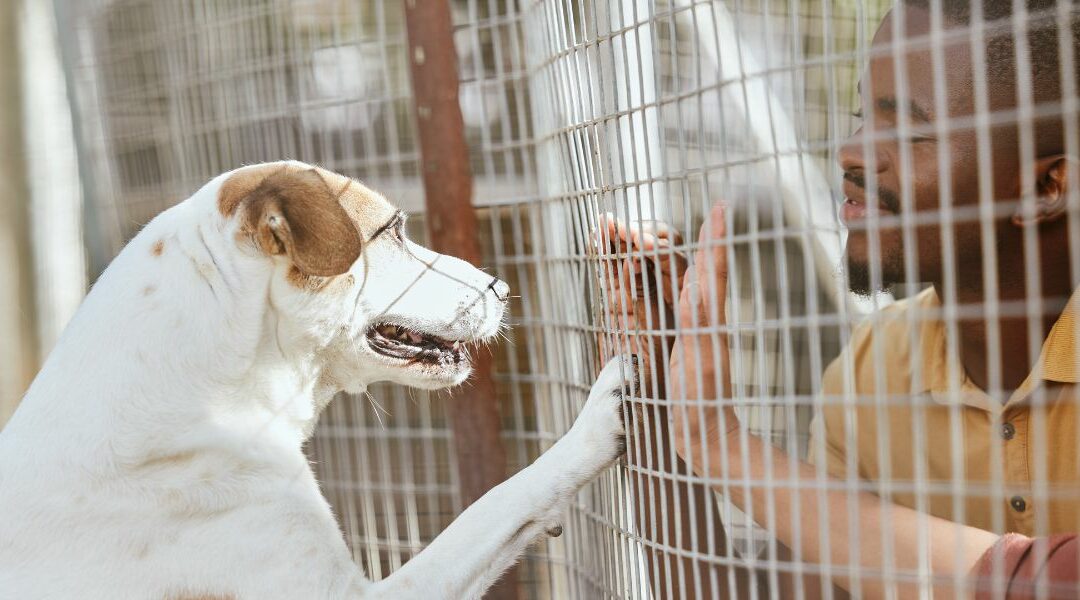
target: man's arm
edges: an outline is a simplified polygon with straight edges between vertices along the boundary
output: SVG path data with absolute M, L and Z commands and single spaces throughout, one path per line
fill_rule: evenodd
M 823 407 L 814 417 L 810 431 L 808 464 L 812 466 L 823 465 L 827 475 L 843 479 L 846 473 L 846 453 L 841 435 L 837 428 L 837 423 L 831 412 L 835 407 Z M 802 597 L 808 600 L 815 600 L 830 597 L 825 587 L 831 588 L 831 597 L 835 600 L 847 600 L 850 596 L 847 591 L 833 583 L 827 575 L 823 577 L 815 572 L 822 566 L 817 564 L 808 564 L 801 552 L 796 553 L 781 541 L 776 540 L 778 560 L 790 564 L 798 560 L 808 568 L 800 576 L 790 571 L 782 574 L 780 580 L 783 598 L 800 598 L 798 588 L 802 587 Z M 827 368 L 822 380 L 822 394 L 826 396 L 834 396 L 840 393 L 838 387 L 840 358 Z M 802 510 L 813 510 L 817 505 L 808 506 L 802 505 Z
M 696 474 L 740 481 L 792 482 L 792 485 L 731 486 L 727 491 L 733 504 L 763 517 L 762 525 L 789 547 L 798 539 L 801 559 L 808 563 L 855 566 L 860 573 L 880 571 L 887 553 L 891 554 L 898 571 L 920 572 L 920 558 L 927 550 L 935 592 L 949 598 L 955 591 L 951 577 L 966 577 L 986 550 L 998 539 L 993 534 L 893 505 L 883 506 L 880 498 L 868 492 L 852 494 L 839 479 L 829 478 L 823 489 L 815 468 L 801 461 L 791 461 L 780 448 L 767 448 L 765 442 L 741 428 L 731 400 L 728 353 L 724 317 L 727 271 L 722 207 L 716 207 L 702 228 L 693 271 L 683 280 L 678 313 L 680 329 L 692 331 L 679 337 L 671 357 L 674 445 Z M 914 583 L 865 577 L 859 582 L 858 595 L 864 598 L 904 597 L 917 596 L 921 589 Z M 844 570 L 833 573 L 833 582 L 850 591 L 854 583 Z M 829 531 L 830 545 L 824 550 L 818 542 L 825 531 Z M 814 508 L 801 510 L 796 523 L 792 508 L 796 505 Z M 887 528 L 894 544 L 889 548 L 883 547 Z M 850 540 L 859 539 L 858 555 L 853 555 Z M 921 547 L 923 536 L 929 540 L 929 548 Z M 687 377 L 692 364 L 694 377 Z
M 742 599 L 750 597 L 750 585 L 760 585 L 760 575 L 745 568 L 730 568 L 730 562 L 738 558 L 729 544 L 712 490 L 705 484 L 685 481 L 690 471 L 673 450 L 668 433 L 666 409 L 653 405 L 635 412 L 635 439 L 631 441 L 627 456 L 637 524 L 646 554 L 653 593 L 658 598 Z M 718 557 L 728 564 L 710 562 L 702 557 Z

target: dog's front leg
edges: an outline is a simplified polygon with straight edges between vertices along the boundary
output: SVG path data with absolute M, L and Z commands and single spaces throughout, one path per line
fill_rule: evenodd
M 621 400 L 626 386 L 624 377 L 632 377 L 633 365 L 629 359 L 615 358 L 606 365 L 592 388 L 586 404 L 569 432 L 532 464 L 490 491 L 470 506 L 426 548 L 400 569 L 368 589 L 371 597 L 400 599 L 415 598 L 478 598 L 500 574 L 514 563 L 532 541 L 544 533 L 556 533 L 561 515 L 576 492 L 622 454 L 624 447 Z

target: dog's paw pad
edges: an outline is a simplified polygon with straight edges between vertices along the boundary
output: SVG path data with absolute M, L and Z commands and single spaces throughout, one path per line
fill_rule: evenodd
M 545 532 L 546 532 L 548 536 L 555 538 L 561 536 L 563 532 L 563 528 L 562 524 L 556 523 L 546 528 Z

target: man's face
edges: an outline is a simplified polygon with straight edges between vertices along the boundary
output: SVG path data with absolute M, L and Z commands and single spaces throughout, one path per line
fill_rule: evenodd
M 970 118 L 975 112 L 971 54 L 966 40 L 942 43 L 937 61 L 929 43 L 930 15 L 926 10 L 902 6 L 885 17 L 873 40 L 871 60 L 860 81 L 862 125 L 843 146 L 838 156 L 844 172 L 842 218 L 850 230 L 845 253 L 851 290 L 865 294 L 904 280 L 907 266 L 914 270 L 914 281 L 939 281 L 945 273 L 941 220 L 944 194 L 959 211 L 978 203 L 977 137 Z M 973 215 L 957 215 L 952 229 L 954 253 L 947 260 L 957 262 L 956 268 L 979 268 L 979 224 Z M 912 237 L 905 243 L 899 216 L 904 212 L 913 217 Z M 992 154 L 996 173 L 1005 155 L 996 149 Z M 894 33 L 895 19 L 903 19 L 903 34 L 898 38 Z M 1009 184 L 994 181 L 995 191 L 1005 193 Z M 943 74 L 943 81 L 935 82 L 936 70 Z

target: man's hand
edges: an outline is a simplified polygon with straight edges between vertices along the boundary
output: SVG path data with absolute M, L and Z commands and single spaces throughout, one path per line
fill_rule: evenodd
M 621 264 L 614 260 L 603 261 L 600 272 L 600 285 L 604 295 L 607 324 L 619 331 L 618 347 L 610 347 L 613 341 L 606 335 L 600 335 L 601 357 L 629 351 L 642 361 L 642 373 L 645 379 L 663 374 L 656 371 L 653 360 L 662 360 L 664 350 L 674 341 L 672 336 L 643 332 L 674 328 L 675 291 L 686 268 L 685 254 L 676 249 L 682 241 L 677 231 L 662 222 L 654 221 L 625 223 L 609 212 L 600 216 L 598 227 L 591 234 L 592 245 L 601 256 L 619 257 Z
M 727 248 L 723 245 L 726 233 L 723 205 L 716 203 L 701 228 L 693 268 L 683 280 L 678 304 L 678 324 L 682 333 L 677 338 L 669 364 L 669 381 L 671 385 L 672 417 L 676 451 L 701 475 L 702 459 L 710 446 L 721 442 L 738 428 L 739 423 L 731 404 L 726 404 L 720 411 L 718 403 L 701 402 L 731 398 L 730 367 L 727 334 L 720 331 L 726 324 L 726 297 L 728 278 Z
M 628 294 L 634 300 L 642 298 L 646 292 L 644 274 L 649 273 L 650 292 L 655 294 L 658 289 L 662 292 L 661 297 L 666 306 L 674 306 L 675 296 L 681 278 L 687 267 L 686 257 L 681 251 L 672 249 L 683 243 L 680 234 L 662 221 L 645 221 L 628 223 L 616 218 L 611 212 L 600 216 L 598 230 L 593 232 L 593 242 L 602 253 L 614 253 L 625 256 L 623 273 L 627 283 L 634 285 L 619 285 L 620 290 Z
M 729 589 L 746 590 L 753 584 L 747 569 L 733 568 L 735 587 L 731 588 L 726 566 L 703 566 L 693 557 L 728 544 L 717 505 L 707 484 L 691 481 L 689 466 L 673 455 L 669 413 L 665 403 L 633 400 L 627 418 L 627 462 L 633 474 L 629 479 L 633 498 L 652 498 L 634 518 L 641 536 L 653 595 L 659 598 L 668 593 L 665 582 L 686 580 L 678 595 L 687 599 L 729 598 Z M 605 213 L 592 236 L 593 247 L 601 254 L 600 275 L 608 327 L 616 327 L 616 337 L 604 332 L 599 335 L 601 357 L 629 350 L 639 356 L 643 395 L 658 400 L 669 393 L 665 381 L 668 353 L 675 340 L 675 308 L 687 262 L 678 233 L 662 223 L 624 223 Z M 686 551 L 682 557 L 670 551 L 674 547 Z

